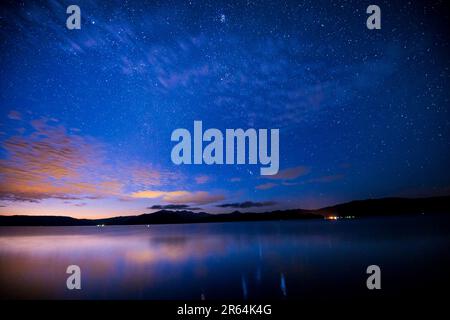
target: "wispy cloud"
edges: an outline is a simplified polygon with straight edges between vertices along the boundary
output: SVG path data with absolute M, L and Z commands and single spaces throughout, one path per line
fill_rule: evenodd
M 310 172 L 310 168 L 305 166 L 298 166 L 296 167 L 289 168 L 287 169 L 281 170 L 275 175 L 269 176 L 265 176 L 263 177 L 267 179 L 278 180 L 292 180 L 296 179 L 301 176 L 303 176 L 309 173 Z
M 313 183 L 328 183 L 343 179 L 345 175 L 341 174 L 335 174 L 333 175 L 328 175 L 312 179 L 308 180 L 308 182 Z
M 121 165 L 122 171 L 127 171 L 128 176 L 123 177 L 127 180 L 128 184 L 132 185 L 136 189 L 145 189 L 151 187 L 165 185 L 173 185 L 180 182 L 185 177 L 178 173 L 153 166 L 149 164 L 135 163 L 129 163 L 126 167 Z
M 22 116 L 20 112 L 13 110 L 11 110 L 8 114 L 8 118 L 14 120 L 22 120 Z
M 201 175 L 196 177 L 195 176 L 195 180 L 197 184 L 205 184 L 211 181 L 213 179 L 210 176 L 206 175 Z
M 175 72 L 167 75 L 163 74 L 159 75 L 158 79 L 161 84 L 167 89 L 171 89 L 180 86 L 186 86 L 192 82 L 196 79 L 203 76 L 207 76 L 209 72 L 209 68 L 207 64 L 202 66 L 184 70 L 180 72 Z
M 107 194 L 120 194 L 122 185 L 118 182 L 110 180 L 106 177 L 98 180 L 94 185 L 91 181 L 93 176 L 99 178 L 103 148 L 101 144 L 93 139 L 69 134 L 63 126 L 49 124 L 47 119 L 32 120 L 31 125 L 34 131 L 28 135 L 13 136 L 3 141 L 2 147 L 6 153 L 6 158 L 0 160 L 0 177 L 2 182 L 0 186 L 0 199 L 16 201 L 37 201 L 48 198 L 66 199 L 81 198 L 85 196 L 101 196 Z
M 10 136 L 2 141 L 0 146 L 5 155 L 0 161 L 0 200 L 9 201 L 17 201 L 38 202 L 44 199 L 74 200 L 79 199 L 96 199 L 104 197 L 129 198 L 126 190 L 137 190 L 163 184 L 167 186 L 174 181 L 178 181 L 182 178 L 175 173 L 160 169 L 156 169 L 150 165 L 131 161 L 125 162 L 112 159 L 107 146 L 94 138 L 71 133 L 62 125 L 53 120 L 45 118 L 40 118 L 30 121 L 30 133 Z
M 256 186 L 255 188 L 259 190 L 267 190 L 273 188 L 277 186 L 277 184 L 273 183 L 264 183 L 266 184 L 261 184 Z
M 87 203 L 83 203 L 85 202 L 81 203 L 78 203 L 74 204 L 74 206 L 79 207 L 83 207 L 87 205 Z
M 170 204 L 164 205 L 158 204 L 147 208 L 147 209 L 160 210 L 190 210 L 195 211 L 202 210 L 201 208 L 195 207 L 191 207 L 190 205 L 184 204 Z
M 169 191 L 147 190 L 135 192 L 130 195 L 132 198 L 151 199 L 161 199 L 166 202 L 174 204 L 207 204 L 217 202 L 222 200 L 226 197 L 220 194 L 212 194 L 208 192 L 204 191 L 197 191 L 193 192 L 185 191 Z
M 272 206 L 276 204 L 276 202 L 272 201 L 259 202 L 245 201 L 246 202 L 228 203 L 218 205 L 215 207 L 226 208 L 235 208 L 239 209 L 252 208 L 257 207 L 255 208 L 261 207 Z

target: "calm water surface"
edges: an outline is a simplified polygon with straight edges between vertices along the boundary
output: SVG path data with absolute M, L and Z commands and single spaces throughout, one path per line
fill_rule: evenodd
M 247 299 L 344 299 L 371 294 L 366 288 L 366 267 L 372 264 L 380 265 L 382 272 L 382 293 L 389 296 L 431 294 L 439 287 L 448 285 L 450 237 L 450 218 L 443 216 L 373 218 L 333 221 L 293 221 L 195 224 L 147 226 L 67 227 L 0 227 L 0 297 L 4 299 L 24 298 L 29 299 L 210 299 L 226 298 Z M 82 272 L 82 290 L 66 290 L 66 267 L 72 264 L 80 265 Z

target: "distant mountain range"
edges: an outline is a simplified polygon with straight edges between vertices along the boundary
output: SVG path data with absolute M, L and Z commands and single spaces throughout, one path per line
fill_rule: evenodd
M 161 210 L 156 212 L 134 216 L 124 216 L 102 219 L 79 219 L 62 216 L 0 216 L 0 226 L 74 226 L 107 225 L 125 225 L 158 224 L 194 223 L 217 222 L 250 221 L 277 220 L 314 219 L 351 217 L 384 216 L 408 214 L 450 214 L 450 196 L 443 197 L 417 198 L 394 198 L 372 199 L 350 202 L 314 210 L 297 209 L 287 210 L 280 210 L 260 213 L 235 211 L 230 213 L 216 214 L 211 214 L 203 212 L 195 212 L 184 210 Z

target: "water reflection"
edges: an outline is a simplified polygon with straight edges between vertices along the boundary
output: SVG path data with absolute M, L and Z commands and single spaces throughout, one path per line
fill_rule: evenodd
M 246 280 L 245 275 L 242 275 L 241 280 L 242 290 L 243 298 L 245 301 L 248 297 L 248 292 Z
M 284 297 L 288 296 L 287 295 L 286 284 L 285 278 L 283 273 L 281 273 L 280 276 L 280 288 Z
M 238 299 L 320 297 L 348 296 L 365 293 L 364 269 L 375 261 L 397 276 L 393 280 L 397 285 L 387 294 L 398 294 L 408 281 L 405 263 L 420 257 L 419 262 L 409 269 L 413 273 L 422 272 L 425 276 L 417 286 L 431 285 L 450 264 L 443 258 L 449 248 L 448 219 L 428 217 L 419 221 L 415 218 L 368 219 L 356 221 L 339 221 L 332 224 L 325 221 L 272 222 L 145 226 L 83 227 L 0 227 L 0 289 L 2 298 L 117 299 L 203 299 L 234 298 Z M 80 265 L 82 272 L 82 291 L 70 291 L 65 288 L 66 267 L 72 264 Z M 439 267 L 432 262 L 441 260 Z

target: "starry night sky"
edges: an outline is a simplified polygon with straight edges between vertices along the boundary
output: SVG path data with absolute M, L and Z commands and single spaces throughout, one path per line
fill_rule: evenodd
M 314 208 L 356 199 L 392 196 L 429 196 L 450 194 L 450 139 L 449 11 L 442 1 L 148 1 L 54 1 L 2 1 L 0 15 L 0 214 L 53 214 L 89 217 L 140 214 L 162 208 L 201 210 L 212 212 L 240 210 L 262 211 L 289 208 Z M 203 120 L 203 128 L 280 128 L 280 172 L 275 177 L 259 176 L 259 165 L 175 166 L 170 159 L 172 131 L 178 128 L 193 130 L 193 120 Z M 72 4 L 80 5 L 82 19 L 81 30 L 67 30 L 66 25 L 66 7 Z M 379 4 L 382 16 L 382 30 L 368 30 L 366 9 L 369 4 Z

